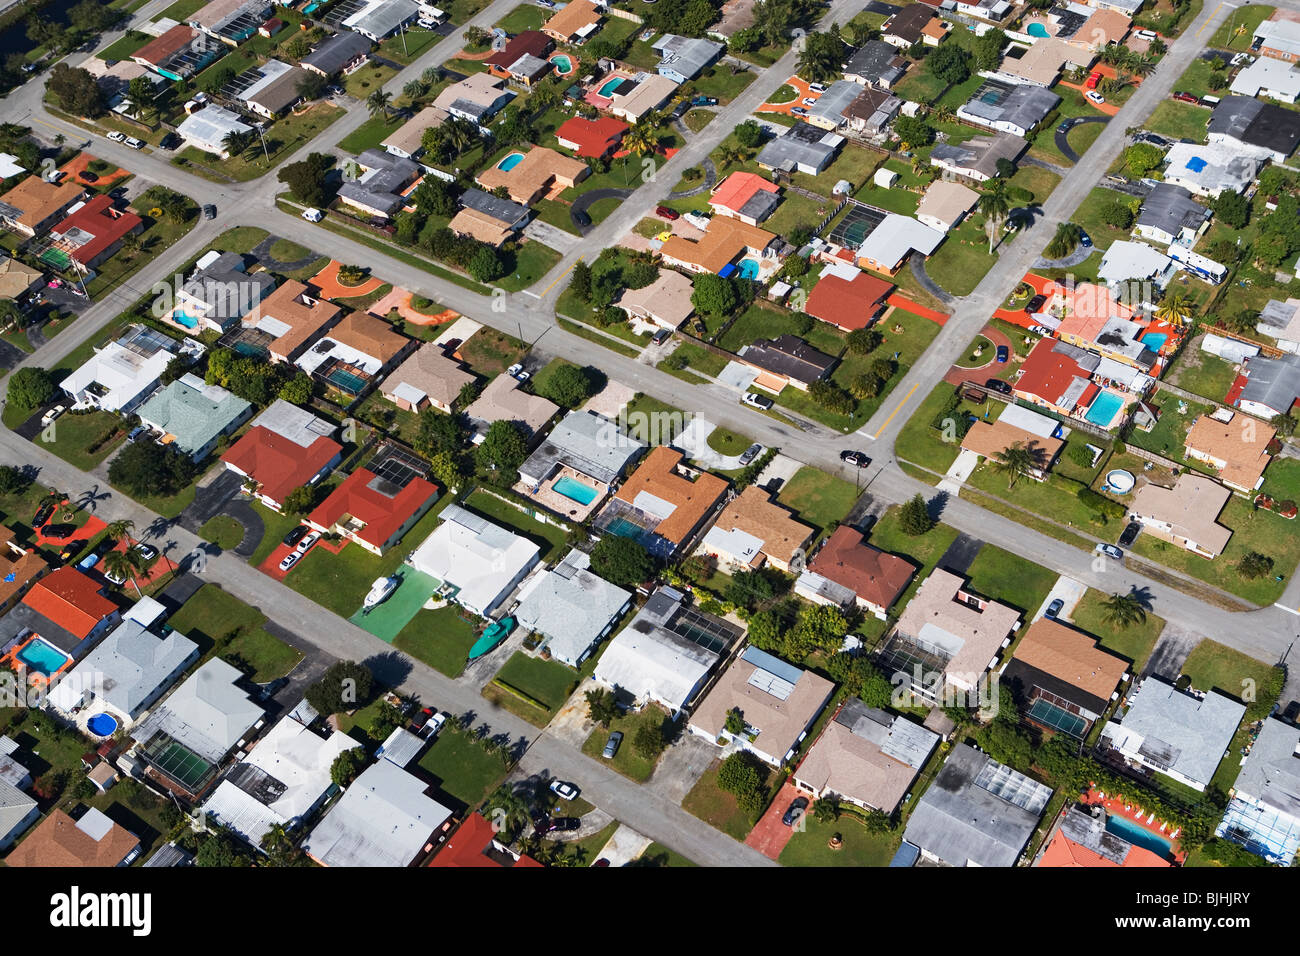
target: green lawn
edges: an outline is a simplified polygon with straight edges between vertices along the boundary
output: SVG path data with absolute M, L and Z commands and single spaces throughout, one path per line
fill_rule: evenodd
M 482 696 L 540 727 L 544 727 L 568 698 L 578 679 L 577 671 L 553 661 L 545 661 L 517 650 L 497 673 L 494 680 L 483 688 Z M 545 706 L 543 710 L 497 686 L 495 681 L 500 681 Z
M 462 803 L 462 808 L 467 810 L 477 807 L 497 786 L 505 776 L 507 768 L 502 754 L 489 754 L 479 742 L 460 732 L 445 728 L 420 759 L 417 765 L 439 781 L 440 792 Z
M 687 420 L 683 411 L 644 393 L 638 393 L 627 403 L 622 417 L 627 424 L 626 431 L 628 435 L 648 444 L 654 445 L 670 443 L 684 428 Z
M 344 78 L 342 84 L 346 92 L 353 97 L 364 100 L 373 92 L 382 88 L 395 76 L 397 71 L 392 67 L 372 60 L 366 66 Z
M 838 523 L 849 513 L 860 494 L 855 484 L 810 466 L 804 466 L 780 488 L 777 501 L 794 511 L 799 520 L 811 524 L 824 534 L 832 523 Z
M 798 323 L 791 312 L 757 300 L 731 324 L 715 344 L 733 353 L 759 339 L 771 339 L 783 334 L 795 334 Z M 816 348 L 836 356 L 843 348 L 844 335 L 833 326 L 818 320 L 803 338 Z
M 706 440 L 709 447 L 720 454 L 728 456 L 735 456 L 746 450 L 751 443 L 749 438 L 721 427 L 715 427 Z
M 224 659 L 242 661 L 255 682 L 262 683 L 284 675 L 294 668 L 303 656 L 298 651 L 267 632 L 263 627 L 267 620 L 264 614 L 214 584 L 206 584 L 166 623 L 199 644 L 201 653 L 206 654 L 215 642 L 230 638 L 219 654 Z
M 228 643 L 221 656 L 228 660 L 237 659 L 246 663 L 251 671 L 251 680 L 255 683 L 265 683 L 286 675 L 303 659 L 303 654 L 268 632 L 262 626 L 242 631 Z
M 1008 477 L 995 471 L 995 466 L 984 459 L 972 473 L 967 484 L 1016 506 L 1062 524 L 1092 532 L 1106 526 L 1076 495 L 1081 484 L 1052 473 L 1042 482 L 1026 478 L 1019 479 L 1013 487 L 1008 488 Z
M 881 550 L 906 558 L 918 567 L 914 577 L 894 606 L 899 609 L 903 608 L 956 538 L 959 532 L 949 526 L 940 524 L 922 536 L 911 536 L 901 530 L 898 520 L 899 505 L 889 507 L 871 528 L 868 540 L 871 545 Z
M 1175 461 L 1209 473 L 1209 467 L 1197 461 L 1188 462 L 1185 455 L 1185 442 L 1188 431 L 1197 418 L 1212 410 L 1210 405 L 1186 401 L 1169 392 L 1157 391 L 1151 401 L 1160 411 L 1159 419 L 1150 432 L 1145 433 L 1135 429 L 1129 435 L 1129 443 Z
M 686 342 L 679 345 L 667 359 L 662 360 L 656 367 L 680 377 L 691 376 L 688 380 L 698 382 L 700 378 L 690 372 L 673 367 L 677 362 L 685 360 L 687 369 L 693 369 L 704 376 L 715 377 L 726 367 L 727 360 L 719 355 L 691 342 Z
M 422 609 L 406 624 L 393 641 L 393 646 L 429 665 L 449 677 L 458 677 L 467 661 L 469 651 L 477 638 L 477 633 L 472 626 L 461 618 L 459 608 L 452 604 L 434 610 Z
M 1097 637 L 1101 646 L 1114 653 L 1131 661 L 1133 673 L 1138 673 L 1143 668 L 1165 625 L 1164 619 L 1151 613 L 1147 613 L 1145 621 L 1122 627 L 1106 619 L 1106 613 L 1103 603 L 1109 596 L 1090 587 L 1070 615 L 1071 620 L 1076 627 Z
M 96 54 L 97 57 L 104 61 L 129 59 L 135 52 L 153 39 L 144 33 L 137 37 L 125 35 Z
M 1203 691 L 1218 690 L 1227 695 L 1239 699 L 1253 699 L 1256 690 L 1264 687 L 1268 680 L 1271 667 L 1234 649 L 1205 638 L 1193 649 L 1183 666 L 1182 672 L 1191 679 L 1192 688 Z
M 1245 51 L 1250 49 L 1255 29 L 1263 22 L 1271 17 L 1276 8 L 1268 5 L 1247 5 L 1234 9 L 1219 27 L 1207 45 L 1216 49 L 1228 49 L 1236 51 Z
M 1040 167 L 1025 165 L 1021 165 L 1009 182 L 1009 186 L 1025 189 L 1033 194 L 1033 203 L 1038 204 L 1045 202 L 1060 181 L 1060 177 L 1053 173 Z M 1098 131 L 1102 128 L 1101 124 L 1085 124 L 1085 127 L 1095 127 Z
M 796 832 L 779 856 L 778 861 L 782 866 L 810 867 L 887 867 L 901 843 L 902 837 L 899 830 L 873 834 L 849 812 L 844 812 L 836 822 L 820 823 L 810 814 L 806 814 L 801 832 Z M 843 844 L 839 849 L 832 849 L 829 845 L 830 838 L 838 832 Z
M 944 242 L 928 260 L 926 265 L 927 273 L 946 290 L 954 295 L 961 296 L 970 294 L 996 262 L 997 255 L 989 253 L 988 240 L 983 228 L 983 216 L 968 216 L 957 228 L 949 231 Z
M 694 867 L 699 866 L 675 851 L 655 841 L 643 852 L 634 865 L 645 867 Z
M 1237 373 L 1234 366 L 1225 360 L 1196 348 L 1189 344 L 1183 350 L 1165 378 L 1181 388 L 1217 401 L 1222 401 L 1235 380 Z
M 896 456 L 940 474 L 946 473 L 955 460 L 960 450 L 960 442 L 944 440 L 942 432 L 932 426 L 935 418 L 946 405 L 953 393 L 953 385 L 940 382 L 920 404 L 913 414 L 900 430 L 895 445 Z M 962 412 L 969 403 L 963 401 Z
M 558 526 L 537 521 L 518 509 L 496 497 L 480 490 L 473 493 L 462 503 L 464 507 L 537 543 L 541 549 L 542 561 L 548 561 L 559 556 L 566 547 L 566 532 Z
M 242 524 L 228 515 L 216 515 L 205 523 L 200 529 L 200 535 L 203 539 L 213 543 L 223 550 L 231 550 L 242 542 L 244 530 Z
M 718 787 L 718 771 L 722 761 L 716 759 L 682 801 L 682 808 L 739 841 L 743 841 L 759 818 L 745 812 L 738 807 L 734 796 Z M 767 765 L 756 761 L 761 777 L 761 785 L 771 786 L 773 773 Z
M 291 529 L 301 523 L 300 516 L 285 515 L 268 508 L 259 502 L 253 502 L 254 509 L 263 522 L 265 533 L 248 562 L 257 568 L 281 542 Z
M 719 63 L 711 67 L 698 77 L 692 84 L 699 95 L 716 97 L 721 105 L 726 105 L 744 90 L 754 80 L 756 73 L 750 69 L 734 73 L 728 65 Z
M 1145 128 L 1153 132 L 1175 139 L 1188 138 L 1201 142 L 1206 140 L 1210 110 L 1171 99 L 1160 102 L 1145 124 Z
M 523 290 L 537 282 L 551 270 L 563 258 L 559 252 L 535 240 L 526 240 L 518 245 L 513 255 L 514 263 L 513 271 L 496 281 L 502 289 L 512 292 Z
M 1058 573 L 1035 564 L 1020 556 L 990 544 L 984 544 L 968 570 L 969 585 L 980 594 L 1020 609 L 1026 621 L 1040 608 L 1058 577 Z
M 668 716 L 657 706 L 650 706 L 637 713 L 631 713 L 616 718 L 608 728 L 597 726 L 582 745 L 582 752 L 588 756 L 600 760 L 628 778 L 640 782 L 648 781 L 654 770 L 659 758 L 648 759 L 638 754 L 632 742 L 635 734 L 641 726 L 646 725 L 662 729 L 668 722 Z M 623 732 L 624 738 L 614 758 L 607 760 L 601 756 L 609 737 L 614 732 Z
M 242 156 L 223 159 L 209 159 L 207 155 L 192 147 L 183 148 L 173 162 L 210 179 L 244 181 L 262 176 L 294 154 L 299 148 L 313 139 L 332 123 L 344 114 L 344 110 L 326 103 L 318 103 L 302 114 L 290 114 L 275 122 L 265 135 L 266 155 L 262 151 L 260 141 L 257 149 Z
M 463 343 L 459 351 L 466 364 L 478 374 L 489 377 L 498 374 L 521 359 L 526 351 L 525 343 L 513 337 L 486 326 L 484 326 Z
M 65 413 L 54 421 L 52 433 L 48 430 L 37 437 L 37 443 L 82 471 L 92 471 L 121 446 L 126 434 L 122 426 L 122 420 L 114 413 L 103 411 L 95 411 L 87 413 Z M 51 434 L 52 440 L 46 440 L 45 434 Z
M 1094 187 L 1071 217 L 1071 221 L 1081 227 L 1093 241 L 1095 250 L 1105 251 L 1114 241 L 1130 238 L 1129 230 L 1118 229 L 1106 224 L 1101 217 L 1101 210 L 1117 203 L 1127 203 L 1130 197 L 1099 187 Z
M 358 155 L 370 148 L 378 148 L 381 142 L 402 125 L 404 121 L 401 117 L 388 118 L 384 113 L 367 120 L 341 140 L 338 144 L 339 148 L 354 155 Z
M 532 4 L 521 4 L 498 21 L 496 25 L 500 27 L 512 36 L 524 31 L 540 29 L 546 18 L 546 13 L 540 8 Z

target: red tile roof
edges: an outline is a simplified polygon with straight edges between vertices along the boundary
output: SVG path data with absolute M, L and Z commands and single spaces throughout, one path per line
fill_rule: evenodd
M 709 199 L 710 205 L 719 206 L 737 212 L 759 191 L 776 193 L 780 190 L 775 184 L 756 174 L 745 172 L 736 172 L 727 177 L 714 191 Z
M 1043 338 L 1035 345 L 1021 366 L 1021 374 L 1014 386 L 1015 390 L 1037 396 L 1055 405 L 1075 377 L 1088 378 L 1089 374 L 1078 366 L 1074 359 L 1068 355 L 1052 350 L 1056 340 L 1052 338 Z
M 100 593 L 101 586 L 74 567 L 66 565 L 34 583 L 22 602 L 55 624 L 80 638 L 86 637 L 100 621 L 117 610 L 117 605 Z
M 556 131 L 556 136 L 562 143 L 569 142 L 576 144 L 578 156 L 591 157 L 600 157 L 605 155 L 616 147 L 629 128 L 628 124 L 610 117 L 601 117 L 595 120 L 590 120 L 580 117 L 572 117 L 564 122 Z
M 78 262 L 88 265 L 101 253 L 133 231 L 143 226 L 143 220 L 136 214 L 114 208 L 112 198 L 102 194 L 91 199 L 52 229 L 56 237 L 62 237 L 75 228 L 82 230 L 94 238 L 68 253 Z
M 377 548 L 383 548 L 405 523 L 438 493 L 437 486 L 421 478 L 415 478 L 391 497 L 370 485 L 379 480 L 377 475 L 365 468 L 359 468 L 350 475 L 308 517 L 309 523 L 329 529 L 349 515 L 366 525 L 356 536 Z
M 541 31 L 526 30 L 509 39 L 502 50 L 495 52 L 483 61 L 488 65 L 505 71 L 522 56 L 529 54 L 542 58 L 554 48 L 554 41 Z
M 891 283 L 861 272 L 850 281 L 835 275 L 824 276 L 817 282 L 807 300 L 804 310 L 807 314 L 846 330 L 854 330 L 866 327 L 875 316 L 893 287 Z
M 1059 829 L 1044 852 L 1038 866 L 1045 867 L 1126 868 L 1151 867 L 1170 867 L 1170 863 L 1153 852 L 1133 844 L 1121 865 L 1070 839 Z
M 852 590 L 863 600 L 880 607 L 889 608 L 907 586 L 915 572 L 915 568 L 906 560 L 884 552 L 866 543 L 862 534 L 848 525 L 840 525 L 828 539 L 808 567 L 812 571 Z
M 132 55 L 133 59 L 156 65 L 164 63 L 168 58 L 188 46 L 198 34 L 196 30 L 185 24 L 177 24 L 139 49 Z
M 489 856 L 486 852 L 496 834 L 491 822 L 480 814 L 474 813 L 466 819 L 428 865 L 434 867 L 477 868 L 482 867 L 542 867 L 541 863 L 526 855 L 521 855 L 518 860 L 508 864 L 509 854 L 497 853 Z
M 256 426 L 243 435 L 222 457 L 223 462 L 227 462 L 262 485 L 261 493 L 271 500 L 280 503 L 294 489 L 310 482 L 342 449 L 340 443 L 321 435 L 309 446 L 305 447 L 262 426 Z

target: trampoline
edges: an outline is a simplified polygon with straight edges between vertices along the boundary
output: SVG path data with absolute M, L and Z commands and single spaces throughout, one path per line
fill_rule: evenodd
M 1079 715 L 1070 712 L 1052 703 L 1044 698 L 1038 697 L 1032 704 L 1026 716 L 1034 722 L 1050 730 L 1064 733 L 1076 738 L 1082 739 L 1089 722 Z

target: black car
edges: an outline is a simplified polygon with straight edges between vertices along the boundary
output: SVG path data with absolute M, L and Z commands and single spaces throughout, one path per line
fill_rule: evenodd
M 1131 546 L 1141 530 L 1141 525 L 1137 522 L 1129 522 L 1124 529 L 1117 543 L 1125 548 Z
M 803 815 L 807 808 L 809 803 L 808 799 L 804 797 L 798 797 L 791 804 L 783 816 L 782 821 L 783 825 L 793 827 L 796 823 Z
M 985 388 L 1003 394 L 1011 394 L 1012 389 L 1009 383 L 1000 379 L 994 378 L 989 378 L 984 384 Z
M 51 503 L 40 507 L 34 516 L 32 525 L 33 529 L 38 529 L 42 528 L 53 514 L 56 506 Z
M 202 211 L 206 220 L 211 220 L 216 218 L 216 207 L 212 204 L 203 204 Z
M 1064 606 L 1064 600 L 1060 598 L 1056 598 L 1050 603 L 1044 613 L 1044 616 L 1051 619 L 1055 619 Z
M 1039 312 L 1048 299 L 1044 294 L 1038 294 L 1033 297 L 1026 306 L 1026 313 L 1035 314 Z
M 42 529 L 42 533 L 44 537 L 49 539 L 60 540 L 68 538 L 77 530 L 75 525 L 71 524 L 59 524 L 48 526 Z
M 296 546 L 311 530 L 309 526 L 301 524 L 294 528 L 282 539 L 282 543 L 287 546 L 292 547 Z
M 536 823 L 536 831 L 540 833 L 561 832 L 569 832 L 578 830 L 580 826 L 580 818 L 572 817 L 556 817 L 554 818 L 544 818 Z
M 870 462 L 870 458 L 860 451 L 846 450 L 841 452 L 840 459 L 842 462 L 853 465 L 859 468 L 865 468 L 869 466 Z

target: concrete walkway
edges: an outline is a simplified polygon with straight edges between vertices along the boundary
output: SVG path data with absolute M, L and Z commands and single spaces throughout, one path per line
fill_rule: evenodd
M 625 825 L 620 825 L 608 842 L 595 856 L 592 862 L 593 866 L 598 859 L 606 859 L 610 867 L 619 867 L 628 865 L 641 857 L 654 841 Z

